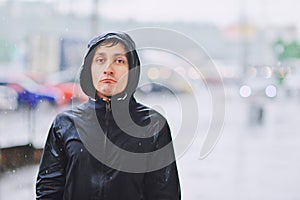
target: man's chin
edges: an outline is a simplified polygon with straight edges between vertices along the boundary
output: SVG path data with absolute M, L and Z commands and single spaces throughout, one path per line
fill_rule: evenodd
M 107 99 L 111 97 L 112 95 L 113 97 L 113 93 L 109 91 L 105 91 L 101 90 L 99 91 L 98 89 L 97 94 L 98 96 L 103 99 Z

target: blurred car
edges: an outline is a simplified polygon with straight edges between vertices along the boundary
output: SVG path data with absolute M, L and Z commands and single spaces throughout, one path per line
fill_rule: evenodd
M 57 89 L 49 88 L 39 84 L 34 81 L 28 77 L 25 76 L 21 74 L 11 74 L 3 76 L 0 77 L 0 85 L 8 87 L 12 89 L 17 93 L 17 97 L 18 107 L 23 106 L 29 106 L 29 107 L 34 109 L 35 108 L 40 104 L 45 102 L 50 104 L 51 105 L 55 105 L 59 103 L 62 95 L 61 96 L 61 92 Z
M 18 101 L 17 100 L 18 96 L 17 92 L 13 89 L 7 86 L 3 85 L 0 84 L 0 110 L 13 110 L 17 109 L 18 105 Z
M 265 98 L 270 99 L 275 98 L 277 95 L 277 87 L 274 81 L 265 79 L 263 78 L 254 78 L 252 79 L 248 79 L 243 81 L 239 89 L 240 96 L 246 98 L 248 98 L 252 100 L 257 100 L 259 101 L 265 99 Z
M 264 66 L 266 67 L 252 68 L 249 70 L 250 72 L 248 76 L 243 79 L 240 83 L 239 93 L 241 97 L 249 99 L 253 101 L 263 101 L 266 99 L 272 99 L 276 97 L 278 92 L 277 87 L 277 82 L 270 67 Z
M 250 69 L 250 75 L 240 81 L 239 93 L 241 97 L 248 101 L 249 105 L 249 122 L 252 124 L 262 124 L 264 120 L 265 110 L 265 105 L 268 101 L 276 98 L 278 94 L 277 82 L 273 75 L 273 72 L 270 67 L 259 67 Z
M 73 102 L 85 102 L 88 98 L 84 92 L 83 92 L 79 83 L 76 79 L 77 74 L 77 70 L 71 69 L 67 69 L 69 70 L 61 71 L 57 72 L 49 75 L 45 81 L 45 86 L 55 89 L 59 89 L 62 93 L 62 97 L 59 103 L 61 105 L 69 104 Z
M 157 93 L 165 93 L 172 94 L 172 90 L 166 86 L 162 84 L 158 83 L 149 83 L 145 84 L 137 88 L 137 92 L 142 94 Z M 174 90 L 173 87 L 172 89 Z
M 59 105 L 64 105 L 69 104 L 73 102 L 85 102 L 88 98 L 82 90 L 79 83 L 71 82 L 62 82 L 64 83 L 50 84 L 46 84 L 46 86 L 51 87 L 51 88 L 60 90 L 62 94 L 62 96 L 59 102 Z

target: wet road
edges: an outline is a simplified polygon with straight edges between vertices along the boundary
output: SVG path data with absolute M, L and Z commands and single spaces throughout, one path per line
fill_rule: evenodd
M 299 114 L 300 108 L 299 99 L 288 99 L 283 97 L 267 103 L 264 107 L 264 121 L 260 124 L 249 124 L 249 114 L 253 108 L 247 102 L 240 98 L 234 90 L 228 90 L 226 102 L 226 116 L 223 128 L 223 135 L 214 149 L 209 156 L 202 160 L 199 159 L 200 152 L 204 134 L 200 133 L 185 154 L 177 161 L 179 170 L 182 189 L 182 199 L 189 200 L 262 200 L 296 200 L 300 199 L 300 193 L 299 189 L 300 183 L 300 125 Z M 0 179 L 0 199 L 20 199 L 25 200 L 34 199 L 34 182 L 37 171 L 37 166 L 30 166 L 4 173 Z M 172 129 L 176 134 L 178 121 L 175 114 L 164 111 L 168 117 Z M 171 101 L 161 97 L 166 106 L 173 107 L 176 103 L 172 105 Z M 38 144 L 44 140 L 45 133 L 34 133 L 40 134 Z M 206 127 L 210 120 L 201 121 L 200 126 Z M 203 112 L 207 112 L 206 108 L 203 108 Z

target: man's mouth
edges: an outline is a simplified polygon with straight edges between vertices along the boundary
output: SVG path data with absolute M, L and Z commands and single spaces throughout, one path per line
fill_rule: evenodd
M 105 78 L 101 80 L 100 81 L 100 82 L 105 83 L 116 83 L 116 80 L 109 78 Z

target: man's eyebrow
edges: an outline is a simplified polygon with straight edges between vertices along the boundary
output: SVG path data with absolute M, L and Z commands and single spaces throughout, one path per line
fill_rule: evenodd
M 126 54 L 124 53 L 118 53 L 114 54 L 114 56 L 126 56 Z
M 103 52 L 96 52 L 95 55 L 100 55 L 101 56 L 107 54 Z
M 112 55 L 114 56 L 126 56 L 126 53 L 116 53 L 114 54 Z M 97 55 L 102 56 L 108 54 L 104 52 L 96 52 L 95 55 Z

